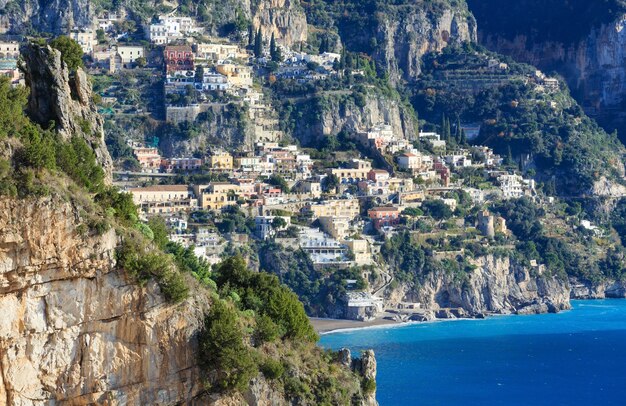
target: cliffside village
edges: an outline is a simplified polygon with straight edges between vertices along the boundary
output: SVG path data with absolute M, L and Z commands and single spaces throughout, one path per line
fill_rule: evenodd
M 536 195 L 534 181 L 522 178 L 510 165 L 503 167 L 503 158 L 485 146 L 453 147 L 437 132 L 419 132 L 406 137 L 389 123 L 377 122 L 357 129 L 351 137 L 365 153 L 345 159 L 335 167 L 327 167 L 297 145 L 286 142 L 275 111 L 264 97 L 253 63 L 271 59 L 269 47 L 264 45 L 262 55 L 257 56 L 240 44 L 205 37 L 192 18 L 171 14 L 162 16 L 143 27 L 145 42 L 136 44 L 125 42 L 122 21 L 113 15 L 95 21 L 91 29 L 67 32 L 83 48 L 87 68 L 91 74 L 107 75 L 144 69 L 162 74 L 164 120 L 173 124 L 191 122 L 214 105 L 233 101 L 245 105 L 253 126 L 254 140 L 248 150 L 229 151 L 211 146 L 207 155 L 167 156 L 147 140 L 127 139 L 140 168 L 133 171 L 118 169 L 116 178 L 119 186 L 131 193 L 146 220 L 153 216 L 163 216 L 171 231 L 171 240 L 193 247 L 197 255 L 211 263 L 219 262 L 225 250 L 248 244 L 251 238 L 262 241 L 270 239 L 283 246 L 303 250 L 316 267 L 347 268 L 377 266 L 382 241 L 402 229 L 427 237 L 428 232 L 414 228 L 420 220 L 437 223 L 420 209 L 424 202 L 436 201 L 454 213 L 459 203 L 457 192 L 467 193 L 473 205 L 482 206 L 493 200 Z M 269 79 L 289 78 L 301 82 L 316 81 L 337 73 L 334 67 L 341 55 L 327 52 L 315 56 L 276 45 L 283 58 Z M 368 319 L 387 308 L 380 294 L 391 281 L 385 276 L 364 291 L 351 288 L 355 281 L 347 280 L 346 318 Z M 453 217 L 455 229 L 476 230 L 476 240 L 486 245 L 500 234 L 507 235 L 506 219 L 481 209 L 474 224 L 466 224 L 462 217 Z M 148 113 L 119 99 L 115 84 L 101 90 L 101 112 L 105 115 L 144 115 Z M 17 41 L 0 42 L 0 72 L 16 82 L 20 80 L 17 64 L 19 45 Z M 214 226 L 224 219 L 219 215 L 236 207 L 255 226 L 249 234 Z M 195 184 L 171 184 L 182 174 L 212 174 L 217 181 Z M 470 140 L 478 135 L 480 125 L 467 123 L 460 130 Z M 558 86 L 558 80 L 536 74 L 546 88 Z M 501 64 L 495 64 L 492 69 L 507 69 Z M 471 172 L 480 182 L 465 177 Z M 200 219 L 208 217 L 212 220 L 209 225 Z M 420 303 L 411 303 L 407 307 L 418 308 Z M 454 228 L 445 235 L 454 236 Z M 363 74 L 353 69 L 352 75 Z

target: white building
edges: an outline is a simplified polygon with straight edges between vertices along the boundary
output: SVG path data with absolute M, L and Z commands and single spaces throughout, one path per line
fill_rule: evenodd
M 289 227 L 291 223 L 291 218 L 287 216 L 256 216 L 255 219 L 255 230 L 257 235 L 263 240 L 265 240 L 270 237 L 274 235 L 276 231 L 283 230 Z M 285 225 L 278 230 L 274 226 L 274 220 L 279 217 L 285 220 Z
M 90 55 L 93 53 L 94 49 L 98 44 L 96 32 L 93 30 L 90 29 L 86 30 L 79 30 L 70 32 L 69 37 L 74 40 L 80 45 L 82 49 L 84 54 Z
M 159 22 L 145 27 L 146 34 L 149 41 L 155 44 L 162 45 L 168 44 L 171 42 L 182 38 L 186 35 L 193 33 L 197 31 L 194 20 L 190 17 L 164 16 L 159 16 Z
M 402 154 L 397 157 L 398 166 L 402 169 L 412 171 L 419 171 L 422 166 L 422 159 L 421 154 L 408 152 Z
M 315 264 L 322 264 L 345 263 L 349 262 L 347 255 L 349 250 L 347 246 L 332 238 L 317 229 L 305 228 L 301 230 L 299 238 L 300 248 L 307 253 Z
M 123 68 L 128 68 L 135 64 L 136 60 L 139 58 L 145 58 L 145 49 L 141 46 L 118 46 L 116 52 L 116 64 L 119 65 L 118 68 L 125 67 Z
M 523 188 L 522 184 L 523 178 L 518 175 L 502 175 L 497 178 L 500 184 L 500 188 L 502 192 L 502 196 L 504 199 L 517 198 L 521 197 L 523 194 Z

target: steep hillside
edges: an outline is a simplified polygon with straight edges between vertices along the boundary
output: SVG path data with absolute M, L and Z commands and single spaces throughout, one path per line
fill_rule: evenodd
M 591 1 L 542 1 L 520 0 L 506 2 L 486 0 L 468 0 L 469 5 L 478 22 L 480 42 L 492 50 L 508 55 L 521 62 L 530 63 L 546 71 L 557 71 L 566 79 L 573 95 L 589 114 L 609 131 L 618 129 L 621 140 L 626 139 L 626 117 L 622 114 L 626 85 L 626 70 L 624 66 L 624 47 L 626 40 L 624 28 L 626 12 L 626 4 L 621 0 Z
M 425 53 L 440 51 L 449 44 L 476 40 L 476 25 L 464 2 L 443 0 L 431 1 L 392 1 L 380 0 L 358 1 L 347 0 L 337 1 L 316 0 L 304 2 L 309 24 L 336 32 L 347 49 L 354 52 L 362 52 L 373 56 L 380 66 L 388 72 L 393 82 L 403 79 L 411 81 L 417 79 L 421 71 L 420 62 Z
M 92 25 L 95 18 L 108 12 L 117 13 L 136 26 L 148 22 L 156 13 L 171 11 L 176 7 L 182 15 L 192 15 L 198 19 L 200 25 L 213 35 L 227 35 L 238 29 L 246 30 L 249 22 L 261 28 L 268 39 L 273 32 L 279 41 L 289 45 L 307 40 L 307 21 L 298 0 L 263 0 L 259 1 L 241 0 L 228 0 L 224 2 L 217 2 L 208 0 L 196 1 L 182 0 L 177 2 L 117 1 L 113 2 L 98 0 L 47 0 L 39 1 L 29 0 L 22 2 L 3 0 L 0 4 L 0 20 L 4 22 L 12 33 L 30 34 L 35 33 L 48 33 L 59 34 L 67 32 L 71 28 L 86 28 Z
M 626 192 L 622 156 L 625 148 L 615 137 L 606 133 L 592 120 L 587 117 L 562 83 L 558 89 L 548 90 L 533 79 L 535 68 L 510 61 L 504 72 L 495 74 L 480 64 L 480 60 L 502 60 L 501 56 L 491 54 L 485 50 L 467 45 L 463 47 L 448 47 L 445 52 L 427 59 L 424 65 L 425 76 L 414 88 L 414 105 L 424 118 L 432 122 L 440 122 L 442 116 L 457 117 L 464 122 L 472 122 L 481 124 L 480 136 L 474 142 L 492 146 L 504 156 L 509 153 L 528 170 L 532 169 L 537 180 L 555 183 L 557 193 L 567 196 L 605 196 L 620 197 Z

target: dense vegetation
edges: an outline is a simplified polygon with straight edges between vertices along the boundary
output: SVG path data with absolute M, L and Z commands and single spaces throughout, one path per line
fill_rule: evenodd
M 211 389 L 220 391 L 245 390 L 248 386 L 249 380 L 260 372 L 269 380 L 280 387 L 293 402 L 317 404 L 348 404 L 361 397 L 358 383 L 350 377 L 348 371 L 333 365 L 336 361 L 331 353 L 322 351 L 313 345 L 317 338 L 296 295 L 280 283 L 276 276 L 250 271 L 241 257 L 230 257 L 217 266 L 212 277 L 217 283 L 220 298 L 215 298 L 204 323 L 204 329 L 200 336 L 200 357 L 207 368 L 208 376 L 207 383 Z
M 624 150 L 615 134 L 608 135 L 593 121 L 587 117 L 565 89 L 549 92 L 539 89 L 528 79 L 521 80 L 530 73 L 531 68 L 511 62 L 512 79 L 497 86 L 490 86 L 474 94 L 455 87 L 453 82 L 441 78 L 436 74 L 440 71 L 453 70 L 458 61 L 476 52 L 475 47 L 447 47 L 443 53 L 425 60 L 425 77 L 415 91 L 413 102 L 422 117 L 433 123 L 440 122 L 442 116 L 457 117 L 464 122 L 481 123 L 481 133 L 476 143 L 492 146 L 500 155 L 507 156 L 511 150 L 516 158 L 529 155 L 538 169 L 537 174 L 540 180 L 548 181 L 555 179 L 557 191 L 565 195 L 576 195 L 587 194 L 595 182 L 602 176 L 610 177 L 619 172 L 616 168 L 620 165 L 619 151 Z
M 357 280 L 356 289 L 362 289 L 366 286 L 359 269 L 331 269 L 319 270 L 315 268 L 307 255 L 303 251 L 287 249 L 273 242 L 267 242 L 259 247 L 259 259 L 261 269 L 276 275 L 282 283 L 290 287 L 298 296 L 304 307 L 309 315 L 320 317 L 343 317 L 345 294 L 347 290 L 345 279 L 351 279 Z

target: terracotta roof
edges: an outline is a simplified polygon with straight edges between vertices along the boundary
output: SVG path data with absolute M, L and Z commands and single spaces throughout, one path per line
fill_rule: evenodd
M 192 52 L 192 48 L 190 46 L 186 45 L 180 45 L 178 46 L 167 46 L 165 47 L 165 51 L 181 51 Z
M 397 211 L 400 209 L 397 207 L 377 207 L 370 209 L 370 211 Z

